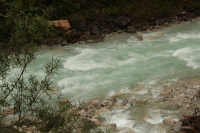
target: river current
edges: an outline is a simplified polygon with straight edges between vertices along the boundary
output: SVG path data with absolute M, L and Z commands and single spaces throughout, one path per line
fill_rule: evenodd
M 45 76 L 45 69 L 44 71 L 45 62 L 50 61 L 52 56 L 53 56 L 61 60 L 60 68 L 57 76 L 53 80 L 53 85 L 59 87 L 60 91 L 63 95 L 64 98 L 67 98 L 73 102 L 82 101 L 88 102 L 89 100 L 98 99 L 105 97 L 108 97 L 118 92 L 128 92 L 138 84 L 142 84 L 149 85 L 158 83 L 164 81 L 170 81 L 193 76 L 199 75 L 200 69 L 200 18 L 192 22 L 181 24 L 149 33 L 142 33 L 144 40 L 141 41 L 135 38 L 135 34 L 123 34 L 107 39 L 103 42 L 97 43 L 91 43 L 75 45 L 70 45 L 62 47 L 56 46 L 41 49 L 38 54 L 36 60 L 29 65 L 26 75 L 31 74 L 35 74 L 40 79 Z M 113 122 L 122 127 L 127 126 L 131 128 L 132 124 L 127 118 L 130 113 L 124 113 L 120 115 L 120 111 L 115 111 L 115 115 L 107 117 L 107 121 L 111 123 Z M 149 91 L 153 94 L 152 98 L 159 98 L 160 89 L 156 88 Z M 157 124 L 162 122 L 162 118 L 156 116 L 155 121 L 150 121 L 150 123 Z M 137 93 L 142 95 L 147 93 L 144 89 Z M 147 39 L 149 35 L 153 36 L 156 39 L 152 40 Z M 150 115 L 152 113 L 156 115 L 156 111 L 149 110 Z M 166 132 L 164 131 L 158 131 L 157 128 L 152 130 L 152 133 L 156 131 L 161 132 Z M 140 132 L 145 132 L 143 129 L 134 130 Z M 162 36 L 158 33 L 163 33 L 163 36 Z

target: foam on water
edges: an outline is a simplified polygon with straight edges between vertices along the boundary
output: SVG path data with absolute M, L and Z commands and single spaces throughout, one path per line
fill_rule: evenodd
M 172 55 L 178 57 L 178 58 L 187 62 L 186 66 L 191 67 L 194 69 L 196 69 L 200 67 L 200 63 L 196 62 L 195 59 L 200 57 L 197 57 L 193 56 L 193 53 L 197 52 L 196 51 L 196 49 L 187 47 L 184 48 L 182 48 L 175 51 Z

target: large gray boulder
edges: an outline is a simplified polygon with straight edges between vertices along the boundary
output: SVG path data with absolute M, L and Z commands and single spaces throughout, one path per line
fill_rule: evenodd
M 115 25 L 116 23 L 116 27 L 117 26 L 120 28 L 125 28 L 131 21 L 128 17 L 124 16 L 119 16 L 116 20 Z
M 136 33 L 136 30 L 134 26 L 127 26 L 127 32 L 130 33 Z

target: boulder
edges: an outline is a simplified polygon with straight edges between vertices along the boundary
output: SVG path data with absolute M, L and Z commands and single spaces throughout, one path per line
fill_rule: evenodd
M 152 31 L 154 29 L 153 25 L 150 25 L 146 26 L 146 28 Z
M 101 33 L 101 32 L 97 26 L 95 25 L 93 25 L 90 30 L 90 34 L 93 35 L 100 35 Z
M 128 98 L 127 100 L 126 98 L 122 100 L 122 105 L 126 105 L 128 102 Z
M 86 31 L 86 22 L 83 18 L 83 20 L 77 21 L 75 25 L 76 25 L 76 30 L 81 31 Z
M 145 104 L 147 102 L 143 100 L 140 100 L 136 103 L 139 104 Z
M 164 34 L 162 33 L 158 33 L 158 36 L 164 36 Z
M 140 39 L 138 40 L 143 40 L 143 36 L 141 34 L 137 33 L 136 36 L 136 38 Z
M 57 21 L 53 21 L 53 22 L 55 26 L 56 27 L 61 29 L 65 31 L 68 31 L 71 27 L 68 21 L 69 20 L 55 20 Z
M 127 127 L 124 127 L 119 129 L 120 133 L 135 133 L 132 129 Z
M 115 21 L 115 19 L 111 17 L 109 17 L 104 20 L 108 23 L 114 23 Z
M 137 23 L 133 25 L 135 26 L 133 27 L 138 28 L 140 28 L 144 25 L 141 23 Z
M 130 33 L 136 33 L 136 28 L 135 30 L 134 26 L 127 26 L 127 32 Z
M 172 118 L 164 118 L 163 121 L 164 124 L 170 124 L 171 125 L 176 123 L 176 121 Z
M 124 16 L 119 16 L 116 20 L 115 25 L 116 23 L 116 26 L 120 27 L 118 28 L 123 28 L 127 26 L 131 21 L 128 17 Z
M 68 45 L 67 40 L 64 40 L 61 45 L 61 46 L 65 46 Z
M 149 35 L 146 39 L 150 40 L 154 40 L 155 38 L 151 35 Z
M 174 131 L 174 133 L 176 133 L 180 132 L 181 126 L 182 126 L 182 122 L 178 122 L 170 129 Z
M 149 116 L 144 116 L 142 119 L 144 120 L 151 119 L 153 119 Z
M 197 16 L 193 13 L 189 13 L 185 16 L 187 16 L 187 18 L 192 19 L 196 17 Z
M 89 37 L 88 35 L 86 42 L 88 43 L 92 43 L 99 42 L 103 41 L 103 37 L 100 35 L 90 35 Z
M 106 125 L 106 128 L 109 130 L 115 131 L 117 127 L 118 126 L 114 123 L 113 123 Z
M 173 19 L 171 23 L 174 24 L 179 24 L 180 23 L 178 19 Z
M 89 102 L 88 105 L 88 109 L 100 109 L 101 108 L 100 101 L 96 100 L 93 100 Z
M 81 35 L 81 33 L 76 31 L 72 31 L 72 32 L 68 34 L 68 36 L 67 41 L 73 43 L 77 41 Z

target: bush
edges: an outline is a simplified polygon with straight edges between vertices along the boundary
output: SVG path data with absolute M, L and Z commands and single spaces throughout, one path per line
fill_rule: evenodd
M 3 132 L 16 132 L 18 131 L 10 128 L 14 125 L 20 126 L 25 125 L 35 125 L 38 129 L 42 131 L 63 132 L 74 132 L 74 130 L 79 130 L 84 132 L 84 128 L 88 133 L 90 128 L 94 128 L 94 125 L 89 128 L 82 123 L 82 119 L 78 113 L 78 112 L 81 107 L 80 105 L 78 106 L 67 103 L 60 102 L 55 107 L 51 107 L 47 101 L 52 97 L 48 93 L 51 89 L 52 79 L 58 71 L 59 65 L 59 60 L 55 59 L 54 60 L 53 56 L 51 61 L 46 63 L 45 69 L 46 75 L 42 80 L 38 80 L 36 75 L 31 74 L 26 80 L 24 75 L 27 70 L 27 68 L 30 64 L 36 57 L 38 46 L 38 44 L 46 38 L 50 38 L 55 37 L 55 31 L 54 27 L 49 26 L 47 19 L 52 11 L 51 8 L 45 8 L 47 7 L 39 8 L 37 6 L 37 1 L 25 0 L 12 1 L 8 0 L 1 0 L 0 5 L 2 11 L 0 15 L 0 35 L 0 90 L 1 88 L 0 97 L 1 116 L 0 118 L 0 131 Z M 6 108 L 10 108 L 14 109 L 14 114 L 18 116 L 18 120 L 13 122 L 9 125 L 5 125 L 3 122 L 5 115 L 4 111 Z M 20 70 L 15 75 L 15 77 L 10 77 L 13 68 Z M 41 97 L 45 92 L 49 97 Z M 32 119 L 29 118 L 30 115 Z

